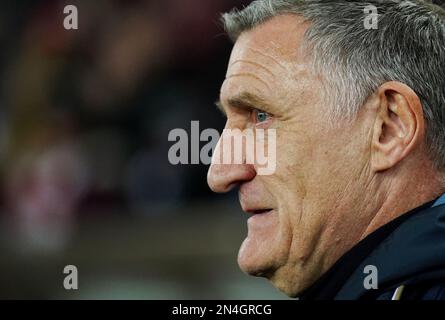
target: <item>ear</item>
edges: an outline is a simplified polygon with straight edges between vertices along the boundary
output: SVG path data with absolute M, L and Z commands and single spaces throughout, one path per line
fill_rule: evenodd
M 422 105 L 418 96 L 411 88 L 404 84 L 399 82 L 388 82 L 379 87 L 376 93 L 378 104 L 376 119 L 373 130 L 372 143 L 371 166 L 374 172 L 383 171 L 392 168 L 400 162 L 416 148 L 423 141 L 425 134 L 425 123 Z

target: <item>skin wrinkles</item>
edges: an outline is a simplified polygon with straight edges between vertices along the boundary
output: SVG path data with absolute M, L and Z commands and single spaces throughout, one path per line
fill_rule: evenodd
M 422 107 L 414 91 L 401 83 L 391 82 L 383 84 L 370 96 L 354 119 L 340 119 L 333 125 L 326 121 L 330 106 L 325 104 L 323 77 L 313 73 L 311 55 L 302 49 L 308 24 L 303 19 L 293 15 L 280 15 L 241 34 L 233 49 L 226 78 L 221 88 L 220 99 L 228 118 L 225 129 L 237 129 L 257 126 L 245 107 L 259 107 L 261 103 L 271 116 L 263 128 L 276 128 L 277 137 L 276 150 L 277 167 L 273 175 L 258 176 L 255 164 L 232 165 L 212 164 L 208 176 L 208 184 L 214 192 L 224 193 L 234 186 L 238 187 L 240 201 L 254 211 L 273 210 L 266 214 L 252 214 L 247 223 L 248 232 L 238 254 L 238 264 L 245 273 L 268 278 L 276 287 L 291 297 L 295 297 L 320 277 L 348 250 L 373 231 L 404 213 L 442 194 L 444 189 L 439 186 L 438 174 L 425 151 Z
M 251 47 L 247 47 L 247 49 L 257 54 L 267 58 L 271 60 L 273 62 L 283 70 L 286 71 L 288 70 L 286 66 L 277 59 L 276 58 L 261 51 L 257 49 Z
M 255 79 L 263 84 L 267 89 L 267 90 L 271 91 L 270 87 L 267 81 L 263 80 L 261 77 L 256 75 L 252 73 L 234 73 L 236 74 L 232 74 L 227 77 L 226 80 L 229 80 L 234 77 L 250 77 Z M 259 92 L 261 92 L 260 89 Z
M 267 55 L 275 63 L 271 66 L 273 71 L 279 75 L 280 83 L 280 87 L 274 89 L 279 92 L 274 98 L 276 105 L 282 108 L 276 112 L 281 121 L 278 125 L 282 130 L 279 134 L 278 139 L 282 141 L 284 136 L 292 136 L 301 135 L 300 139 L 307 140 L 300 134 L 304 129 L 298 125 L 298 121 L 304 121 L 305 117 L 300 115 L 299 119 L 295 117 L 299 105 L 296 100 L 303 97 L 294 96 L 292 100 L 288 100 L 290 88 L 295 86 L 295 79 L 301 78 L 300 85 L 304 84 L 304 75 L 299 77 L 298 74 L 304 72 L 304 67 L 299 66 L 299 73 L 295 73 L 293 78 L 291 72 L 296 70 L 298 66 L 292 66 L 287 68 L 281 63 Z M 285 227 L 287 236 L 283 236 L 283 247 L 288 248 L 281 254 L 281 258 L 277 258 L 274 262 L 271 262 L 266 266 L 273 270 L 276 264 L 288 265 L 290 268 L 300 264 L 302 269 L 307 261 L 307 257 L 311 256 L 312 249 L 314 245 L 314 241 L 308 241 L 306 245 L 303 245 L 302 240 L 295 236 L 289 227 Z M 267 177 L 264 177 L 262 185 L 271 186 L 266 188 L 269 195 L 274 190 L 287 183 L 287 177 L 296 174 L 291 170 L 296 166 L 292 165 L 288 166 L 291 171 L 287 174 L 274 177 L 279 181 L 268 181 Z M 303 217 L 303 211 L 295 216 L 297 222 L 293 223 L 289 223 L 289 217 L 279 217 L 278 222 L 288 226 L 293 224 L 300 225 Z M 279 210 L 284 212 L 292 210 L 289 206 L 296 202 L 291 199 L 286 197 L 280 201 Z M 295 247 L 306 247 L 306 249 L 301 249 L 296 261 L 291 256 L 289 252 Z M 292 146 L 286 147 L 288 143 L 281 143 L 281 151 L 277 150 L 278 154 L 290 153 L 286 149 L 292 150 Z M 256 275 L 269 274 L 271 278 L 274 278 L 273 272 L 261 270 L 255 271 Z M 262 53 L 260 50 L 253 50 L 249 47 L 250 50 L 245 50 L 251 54 L 251 52 Z M 305 197 L 303 196 L 303 201 L 300 205 L 296 204 L 303 210 L 304 208 L 303 202 Z M 258 240 L 254 239 L 254 246 L 258 246 Z M 278 162 L 278 171 L 281 166 L 281 162 Z M 315 234 L 316 238 L 321 232 L 321 230 Z M 223 85 L 222 93 L 224 93 L 226 88 Z M 296 237 L 300 241 L 293 241 Z M 256 58 L 249 56 L 250 60 Z M 288 273 L 285 269 L 282 273 Z M 288 122 L 287 126 L 282 123 Z M 224 100 L 224 95 L 222 94 L 222 100 Z M 234 53 L 238 50 L 234 48 Z M 306 87 L 311 86 L 306 83 Z M 308 154 L 312 154 L 309 150 Z
M 251 64 L 257 67 L 262 69 L 268 73 L 271 77 L 275 78 L 275 74 L 269 70 L 270 69 L 265 66 L 264 66 L 260 63 L 243 59 L 242 59 L 234 61 L 231 65 L 232 67 L 238 63 L 242 63 Z

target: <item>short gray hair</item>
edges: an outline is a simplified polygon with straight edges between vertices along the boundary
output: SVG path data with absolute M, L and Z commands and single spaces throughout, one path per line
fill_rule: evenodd
M 363 1 L 327 0 L 256 0 L 242 10 L 235 10 L 222 16 L 227 33 L 235 41 L 242 32 L 249 30 L 275 16 L 285 14 L 294 14 L 303 17 L 312 24 L 306 32 L 306 44 L 313 57 L 314 70 L 323 76 L 330 95 L 325 92 L 325 97 L 334 96 L 334 101 L 327 101 L 333 108 L 328 112 L 332 117 L 352 118 L 359 112 L 360 108 L 379 86 L 388 81 L 398 81 L 404 83 L 413 89 L 421 100 L 427 125 L 426 142 L 430 156 L 439 171 L 445 172 L 445 10 L 426 1 L 376 0 Z M 375 6 L 378 10 L 378 29 L 369 29 L 364 26 L 366 6 Z

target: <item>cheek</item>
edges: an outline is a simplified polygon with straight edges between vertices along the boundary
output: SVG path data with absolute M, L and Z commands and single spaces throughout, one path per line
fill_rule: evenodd
M 347 163 L 346 155 L 342 151 L 343 147 L 337 143 L 341 138 L 334 139 L 337 134 L 329 135 L 325 132 L 310 129 L 311 126 L 305 126 L 310 128 L 303 132 L 303 130 L 283 131 L 279 136 L 277 146 L 277 168 L 276 175 L 279 180 L 285 193 L 291 193 L 299 198 L 305 198 L 308 192 L 319 194 L 325 186 L 338 176 L 338 167 L 344 167 L 343 164 Z
M 278 204 L 280 216 L 280 224 L 284 232 L 295 234 L 303 232 L 304 216 L 305 207 L 310 208 L 310 203 L 313 196 L 319 196 L 318 188 L 320 188 L 320 178 L 317 168 L 320 164 L 315 156 L 316 152 L 313 145 L 307 137 L 300 134 L 298 140 L 296 132 L 285 132 L 279 138 L 279 143 L 277 146 L 277 169 L 275 174 L 271 177 L 267 184 L 270 193 L 273 194 Z
M 304 171 L 302 167 L 298 164 L 286 164 L 282 162 L 282 164 L 276 172 L 274 176 L 269 179 L 265 184 L 270 194 L 274 197 L 278 211 L 280 233 L 284 236 L 298 233 L 303 212 L 304 203 L 306 196 L 306 189 Z
M 307 134 L 310 132 L 301 132 L 301 130 L 279 130 L 279 133 L 277 137 L 277 166 L 283 174 L 293 174 L 304 168 L 308 163 L 312 156 L 314 147 L 316 143 L 312 137 Z
M 293 205 L 298 201 L 304 198 L 306 194 L 306 190 L 307 178 L 313 170 L 312 167 L 313 162 L 310 158 L 312 151 L 306 144 L 296 139 L 290 139 L 283 134 L 279 139 L 279 142 L 277 146 L 277 168 L 271 183 L 273 189 L 272 192 L 280 201 L 280 205 L 288 204 Z M 289 133 L 290 135 L 294 133 Z

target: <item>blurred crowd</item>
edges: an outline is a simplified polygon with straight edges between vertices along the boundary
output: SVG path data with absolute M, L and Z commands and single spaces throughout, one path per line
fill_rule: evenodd
M 26 243 L 56 249 L 67 239 L 76 220 L 92 216 L 127 215 L 157 215 L 160 208 L 171 208 L 170 212 L 180 214 L 178 208 L 187 203 L 204 200 L 210 196 L 205 180 L 207 167 L 201 165 L 189 166 L 171 166 L 167 157 L 171 144 L 167 139 L 169 131 L 175 128 L 183 128 L 189 132 L 191 120 L 199 120 L 201 128 L 223 129 L 224 119 L 214 108 L 232 45 L 224 34 L 218 18 L 221 12 L 248 2 L 239 0 L 83 0 L 1 1 L 0 6 L 0 142 L 1 220 L 11 224 L 13 232 Z M 63 7 L 69 4 L 77 6 L 79 14 L 79 30 L 63 29 Z

